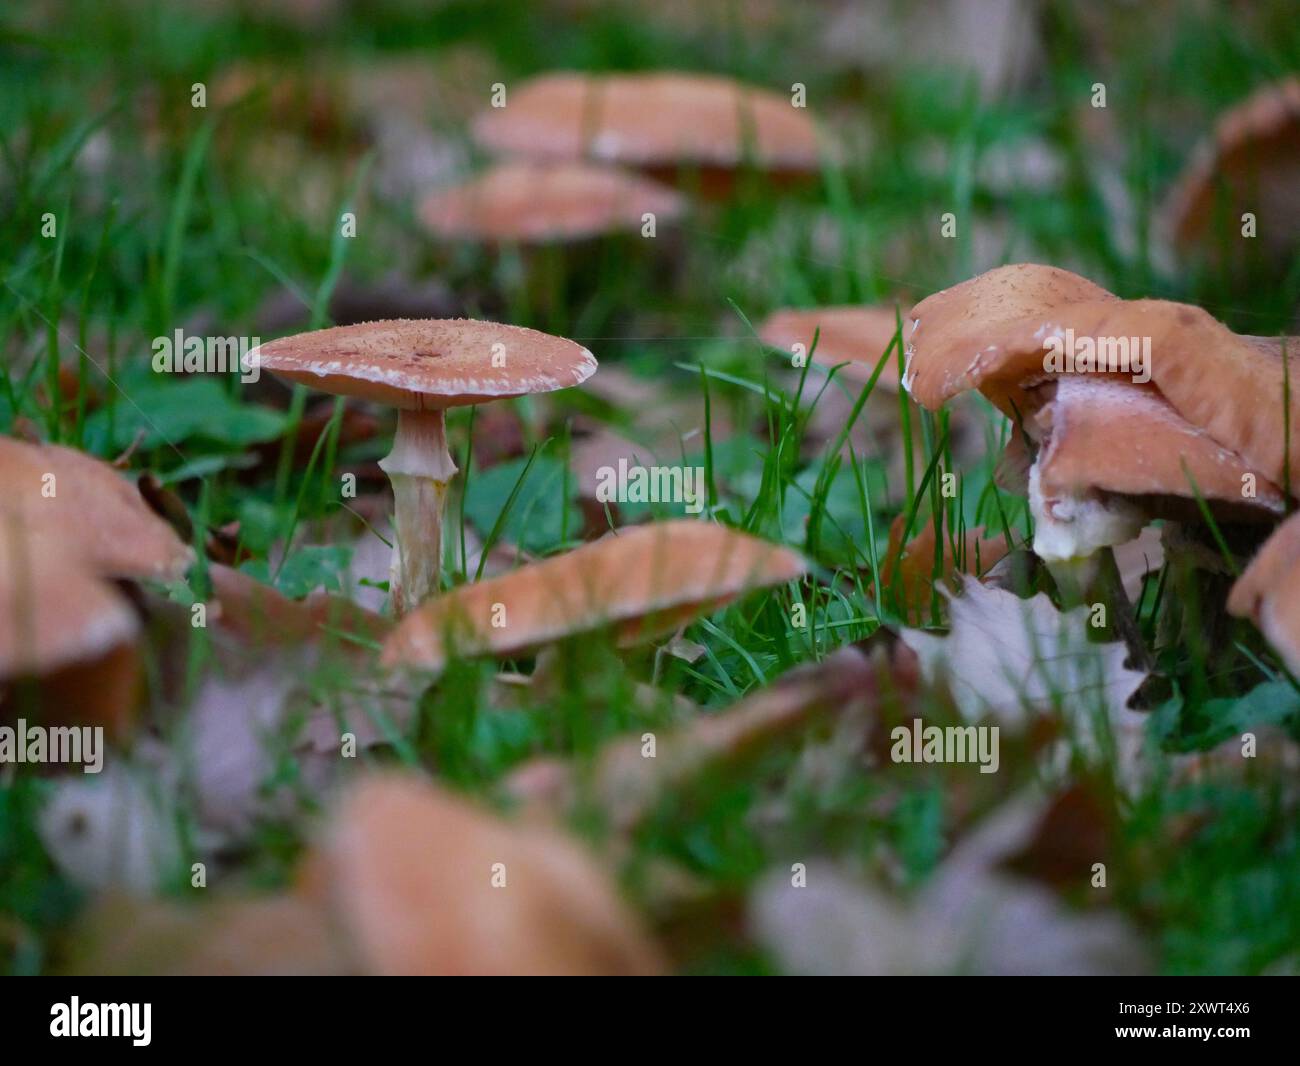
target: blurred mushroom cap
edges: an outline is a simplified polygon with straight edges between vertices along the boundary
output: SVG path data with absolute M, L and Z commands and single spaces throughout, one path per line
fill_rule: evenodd
M 1227 603 L 1228 611 L 1233 615 L 1252 619 L 1292 672 L 1300 672 L 1300 514 L 1293 514 L 1272 533 L 1231 589 Z
M 193 560 L 193 552 L 145 502 L 136 487 L 106 463 L 79 451 L 53 444 L 32 444 L 9 438 L 0 438 L 0 492 L 5 510 L 18 517 L 32 540 L 54 540 L 68 565 L 79 564 L 84 570 L 110 577 L 169 580 L 181 577 Z
M 135 642 L 140 623 L 130 604 L 112 585 L 92 575 L 79 559 L 69 558 L 59 543 L 26 526 L 11 513 L 0 512 L 0 679 L 42 676 L 103 658 L 122 645 Z
M 316 872 L 368 972 L 384 975 L 583 975 L 651 975 L 665 969 L 658 951 L 620 900 L 608 878 L 578 846 L 560 835 L 534 826 L 518 828 L 418 777 L 392 773 L 361 779 L 346 795 L 329 830 L 322 869 Z
M 389 320 L 312 331 L 264 343 L 249 357 L 261 366 L 289 381 L 322 391 L 408 409 L 436 409 L 567 388 L 585 381 L 598 367 L 591 353 L 575 342 L 527 328 L 469 319 Z
M 244 640 L 277 645 L 292 645 L 319 638 L 335 630 L 371 640 L 380 640 L 391 626 L 390 620 L 365 609 L 342 597 L 318 592 L 301 601 L 289 599 L 273 588 L 236 569 L 219 564 L 210 564 L 208 570 L 219 609 L 218 622 Z
M 512 162 L 499 164 L 467 183 L 432 192 L 421 205 L 420 218 L 436 237 L 480 241 L 531 243 L 579 240 L 615 232 L 639 230 L 647 213 L 664 222 L 680 217 L 684 203 L 678 193 L 656 182 L 610 167 L 580 162 L 555 163 Z
M 1267 246 L 1284 252 L 1293 249 L 1300 226 L 1300 78 L 1293 77 L 1266 85 L 1220 116 L 1212 135 L 1201 143 L 1168 198 L 1165 215 L 1177 243 L 1190 247 L 1213 236 L 1215 219 L 1226 218 L 1234 234 L 1239 232 L 1244 211 L 1256 215 L 1260 240 Z
M 802 344 L 816 362 L 828 366 L 844 365 L 839 373 L 854 384 L 864 384 L 869 380 L 885 351 L 893 342 L 898 322 L 894 308 L 866 306 L 837 306 L 807 309 L 781 309 L 770 315 L 758 328 L 759 338 L 771 346 L 792 352 L 796 344 Z M 878 384 L 896 393 L 899 386 L 898 359 L 892 353 L 880 373 Z M 818 342 L 813 349 L 814 334 Z
M 805 109 L 795 107 L 789 95 L 749 86 L 724 77 L 674 72 L 601 75 L 562 73 L 543 75 L 509 91 L 505 107 L 488 109 L 476 119 L 473 129 L 476 140 L 492 152 L 536 158 L 571 159 L 586 157 L 642 168 L 681 166 L 736 168 L 749 161 L 762 170 L 808 172 L 820 167 L 816 130 Z
M 626 644 L 667 632 L 749 590 L 797 579 L 806 569 L 804 562 L 790 550 L 707 521 L 679 520 L 633 527 L 497 578 L 466 585 L 422 605 L 404 618 L 385 643 L 383 664 L 439 672 L 452 654 L 510 654 L 613 624 Z
M 929 617 L 936 584 L 936 533 L 934 521 L 926 521 L 906 545 L 902 541 L 907 515 L 899 514 L 891 524 L 888 545 L 882 564 L 881 590 L 892 589 L 897 593 L 900 612 L 908 624 L 919 625 Z M 938 581 L 956 588 L 956 574 L 968 574 L 978 578 L 986 573 L 1007 554 L 1009 548 L 1004 534 L 990 535 L 980 526 L 964 531 L 960 538 L 945 531 L 938 549 Z

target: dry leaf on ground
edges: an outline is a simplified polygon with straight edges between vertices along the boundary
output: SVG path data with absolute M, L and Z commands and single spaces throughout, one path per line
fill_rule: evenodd
M 988 715 L 1007 726 L 1023 725 L 1031 713 L 1041 713 L 1062 705 L 1069 709 L 1099 702 L 1112 716 L 1120 714 L 1143 680 L 1143 674 L 1124 666 L 1127 652 L 1123 643 L 1093 644 L 1088 641 L 1090 611 L 1082 606 L 1062 614 L 1042 592 L 1025 601 L 1009 592 L 964 579 L 961 595 L 948 595 L 952 630 L 946 638 L 915 629 L 903 629 L 902 638 L 917 654 L 927 681 L 948 680 L 960 711 L 973 722 Z
M 1129 790 L 1141 783 L 1147 716 L 1127 708 L 1146 675 L 1125 665 L 1128 654 L 1125 644 L 1089 642 L 1091 611 L 1085 605 L 1063 613 L 1042 592 L 1025 601 L 1007 591 L 964 579 L 961 595 L 948 595 L 951 630 L 946 638 L 912 628 L 901 631 L 904 642 L 916 652 L 926 681 L 947 683 L 963 717 L 972 722 L 988 717 L 1008 728 L 1023 730 L 1035 716 L 1059 711 L 1068 733 L 1050 752 L 1046 762 L 1061 771 L 1077 752 L 1091 762 L 1102 757 L 1112 766 L 1117 780 Z
M 955 973 L 990 975 L 1111 975 L 1149 972 L 1150 962 L 1140 937 L 1124 918 L 1112 912 L 1073 910 L 1046 887 L 1000 871 L 1000 865 L 1028 845 L 1046 810 L 1040 797 L 1021 797 L 1006 804 L 960 842 L 913 901 L 904 902 L 828 863 L 808 865 L 805 887 L 793 887 L 788 871 L 774 870 L 751 895 L 750 922 L 756 936 L 787 973 L 831 975 L 893 975 Z

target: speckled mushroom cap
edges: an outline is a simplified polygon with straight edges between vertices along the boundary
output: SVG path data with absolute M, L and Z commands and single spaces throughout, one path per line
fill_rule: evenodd
M 1073 329 L 1075 336 L 1151 338 L 1151 382 L 1184 420 L 1199 428 L 1273 482 L 1282 482 L 1286 450 L 1282 340 L 1237 335 L 1199 307 L 1161 300 L 1122 300 L 1071 272 L 1034 264 L 1020 264 L 996 269 L 927 298 L 912 309 L 904 385 L 921 405 L 935 409 L 960 392 L 977 388 L 1008 413 L 1033 407 L 1022 387 L 1044 381 L 1045 340 Z M 1292 395 L 1290 417 L 1290 454 L 1300 454 L 1300 404 Z M 1300 340 L 1287 338 L 1288 353 L 1300 352 Z
M 13 512 L 0 512 L 0 679 L 45 675 L 69 666 L 90 662 L 135 639 L 140 623 L 129 603 L 112 585 L 92 575 L 78 559 L 69 560 L 56 543 L 26 524 Z
M 32 444 L 9 438 L 0 438 L 0 505 L 19 518 L 34 539 L 50 541 L 66 558 L 89 572 L 110 577 L 168 580 L 181 577 L 193 559 L 193 552 L 145 502 L 136 487 L 105 462 L 73 449 L 51 444 Z
M 1218 197 L 1224 196 L 1223 210 L 1236 228 L 1243 210 L 1257 215 L 1260 240 L 1289 250 L 1300 222 L 1296 191 L 1300 184 L 1300 78 L 1293 77 L 1265 86 L 1220 116 L 1212 136 L 1199 145 L 1190 163 L 1171 193 L 1165 211 L 1165 218 L 1177 241 L 1189 245 L 1207 236 L 1219 211 Z
M 494 152 L 543 159 L 592 158 L 642 168 L 683 165 L 734 168 L 748 160 L 765 170 L 808 172 L 820 167 L 816 131 L 806 110 L 794 107 L 789 96 L 748 86 L 723 77 L 672 72 L 596 76 L 573 73 L 547 74 L 511 90 L 505 107 L 486 110 L 473 124 L 477 142 Z
M 962 391 L 985 388 L 986 382 L 1015 382 L 1042 372 L 1043 343 L 1041 335 L 1030 352 L 1009 348 L 1002 338 L 1003 329 L 1037 315 L 1046 324 L 1058 309 L 1085 301 L 1119 300 L 1110 293 L 1082 277 L 1065 270 L 1037 264 L 1015 264 L 994 269 L 929 296 L 913 307 L 904 326 L 907 361 L 902 384 L 920 405 L 935 410 Z
M 1233 586 L 1227 602 L 1228 611 L 1236 616 L 1251 618 L 1269 642 L 1281 654 L 1290 671 L 1300 672 L 1300 514 L 1293 514 L 1274 531 Z
M 625 644 L 669 632 L 700 613 L 713 609 L 746 591 L 793 580 L 806 570 L 803 560 L 790 550 L 706 521 L 678 520 L 629 528 L 579 548 L 489 580 L 466 585 L 426 603 L 405 617 L 385 643 L 383 661 L 386 666 L 407 666 L 432 672 L 442 670 L 452 649 L 468 654 L 510 654 L 610 624 L 618 626 Z M 497 604 L 505 610 L 499 626 L 493 624 Z
M 511 162 L 498 165 L 469 182 L 430 193 L 420 208 L 420 218 L 433 234 L 442 238 L 526 243 L 581 239 L 618 231 L 640 229 L 646 212 L 665 222 L 681 216 L 684 201 L 676 192 L 654 181 L 607 166 L 578 162 L 555 163 Z
M 399 408 L 431 410 L 566 388 L 584 382 L 598 366 L 590 351 L 575 342 L 527 328 L 469 319 L 378 321 L 309 332 L 264 343 L 250 356 L 261 366 L 290 381 L 325 392 L 364 399 Z M 503 366 L 494 366 L 494 354 L 502 355 Z
M 803 344 L 806 351 L 812 351 L 814 361 L 827 366 L 845 364 L 839 373 L 854 383 L 865 383 L 871 376 L 885 351 L 893 341 L 898 322 L 894 308 L 865 306 L 834 306 L 808 309 L 782 309 L 773 313 L 759 326 L 758 335 L 765 343 L 790 352 L 795 344 Z M 878 384 L 896 393 L 899 385 L 898 361 L 894 353 L 881 370 Z M 817 338 L 816 350 L 812 348 L 814 334 Z
M 1250 470 L 1239 455 L 1219 445 L 1208 434 L 1183 420 L 1156 389 L 1109 378 L 1062 377 L 1053 385 L 1054 396 L 1034 417 L 1043 439 L 1036 466 L 1040 491 L 1046 500 L 1102 492 L 1127 496 L 1195 498 L 1190 475 L 1204 500 L 1241 507 L 1238 516 L 1266 520 L 1283 513 L 1283 494 L 1270 480 Z M 1254 497 L 1243 497 L 1244 476 L 1254 474 Z

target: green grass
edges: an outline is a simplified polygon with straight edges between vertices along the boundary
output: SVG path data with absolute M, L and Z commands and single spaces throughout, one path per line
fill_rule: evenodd
M 847 387 L 860 419 L 876 382 L 857 392 L 815 363 L 800 373 L 756 341 L 751 324 L 781 305 L 895 301 L 902 316 L 917 298 L 1006 258 L 1059 262 L 1126 296 L 1156 295 L 1199 303 L 1243 333 L 1278 333 L 1300 303 L 1300 258 L 1287 271 L 1227 276 L 1153 261 L 1151 231 L 1160 199 L 1186 158 L 1187 138 L 1254 85 L 1300 67 L 1300 30 L 1287 3 L 1264 4 L 1248 19 L 1179 10 L 1156 30 L 1125 27 L 1157 16 L 1124 8 L 1100 18 L 1113 56 L 1100 70 L 1077 9 L 1061 2 L 1043 5 L 1044 62 L 1025 91 L 982 98 L 970 79 L 904 56 L 883 76 L 863 76 L 822 61 L 811 13 L 791 4 L 787 33 L 752 27 L 734 13 L 703 32 L 645 20 L 633 5 L 603 4 L 581 21 L 513 2 L 360 5 L 319 33 L 213 6 L 68 2 L 35 26 L 6 14 L 0 32 L 0 429 L 75 445 L 111 461 L 134 444 L 130 472 L 153 472 L 183 501 L 197 534 L 238 520 L 247 569 L 291 595 L 341 587 L 347 540 L 367 531 L 337 500 L 338 476 L 385 453 L 392 422 L 371 441 L 344 440 L 342 403 L 314 440 L 299 440 L 312 396 L 262 385 L 158 379 L 149 368 L 150 339 L 176 330 L 251 336 L 269 296 L 297 297 L 304 325 L 323 326 L 340 285 L 398 274 L 445 282 L 462 310 L 577 338 L 610 370 L 652 384 L 663 411 L 623 410 L 576 389 L 539 406 L 515 401 L 523 436 L 514 456 L 488 463 L 482 411 L 454 411 L 448 429 L 462 473 L 448 511 L 449 582 L 467 581 L 466 536 L 547 556 L 579 542 L 582 517 L 568 460 L 574 431 L 594 418 L 634 437 L 662 430 L 676 401 L 703 412 L 703 430 L 658 459 L 705 466 L 708 518 L 799 549 L 813 564 L 813 580 L 748 597 L 687 628 L 706 652 L 694 663 L 615 653 L 602 638 L 565 642 L 556 653 L 553 689 L 525 694 L 521 708 L 492 707 L 493 663 L 458 663 L 421 699 L 413 729 L 360 759 L 418 765 L 492 803 L 510 770 L 542 753 L 586 764 L 609 738 L 674 723 L 673 693 L 714 711 L 843 644 L 877 640 L 902 617 L 897 588 L 882 587 L 890 521 L 902 513 L 912 534 L 935 522 L 942 541 L 979 524 L 1021 543 L 1031 539 L 1025 503 L 993 484 L 993 461 L 1007 429 L 985 408 L 987 454 L 958 464 L 947 422 L 900 398 L 897 439 L 907 442 L 900 477 L 879 454 L 841 454 L 850 436 L 808 441 L 812 404 Z M 436 70 L 472 48 L 494 77 L 449 88 L 486 97 L 491 83 L 554 68 L 716 70 L 779 89 L 805 81 L 813 110 L 834 118 L 849 147 L 844 164 L 789 192 L 742 180 L 732 203 L 696 210 L 649 245 L 633 237 L 526 254 L 437 247 L 419 231 L 412 202 L 375 191 L 386 162 L 359 129 L 312 131 L 301 115 L 268 112 L 255 98 L 191 109 L 191 84 L 215 85 L 227 61 L 268 61 L 292 76 L 330 56 L 361 62 L 416 54 Z M 803 856 L 832 855 L 865 870 L 895 869 L 904 892 L 924 882 L 974 814 L 954 800 L 956 770 L 858 772 L 820 788 L 798 772 L 800 749 L 777 751 L 672 792 L 637 829 L 619 870 L 630 896 L 658 915 L 654 867 L 667 861 L 707 886 L 705 913 L 728 916 L 764 871 Z M 1104 799 L 1120 820 L 1115 901 L 1152 936 L 1163 971 L 1249 973 L 1289 964 L 1300 948 L 1292 891 L 1300 866 L 1293 794 L 1263 775 Z M 1161 636 L 1160 617 L 1194 621 L 1206 610 L 1194 579 L 1170 569 L 1144 589 L 1137 613 L 1171 689 L 1152 729 L 1168 754 L 1204 749 L 1265 719 L 1300 737 L 1298 710 L 1244 695 L 1277 679 L 1277 665 L 1256 634 L 1239 624 L 1227 652 Z M 0 782 L 0 965 L 18 974 L 49 969 L 82 898 L 45 856 L 34 828 L 46 782 L 19 773 Z M 773 963 L 720 920 L 676 939 L 673 919 L 661 928 L 688 972 L 769 972 Z M 303 844 L 304 820 L 262 825 L 229 876 L 259 886 L 283 883 Z M 1063 167 L 1058 188 L 986 180 L 990 156 L 1041 141 Z M 981 813 L 1034 777 L 1031 762 L 1010 760 L 973 802 Z M 308 679 L 315 700 L 333 706 L 358 680 L 335 668 Z M 463 113 L 433 110 L 428 128 L 470 154 Z M 1093 82 L 1108 87 L 1105 142 L 1084 132 Z M 187 634 L 191 690 L 212 666 L 202 630 Z M 1121 232 L 1104 195 L 1117 179 L 1133 204 L 1133 230 Z M 288 175 L 268 172 L 253 149 L 269 136 L 281 137 Z M 599 847 L 608 835 L 598 810 L 581 810 L 573 826 Z M 659 698 L 647 707 L 633 701 L 633 683 L 654 676 Z M 287 753 L 274 772 L 314 799 Z M 205 579 L 199 571 L 170 598 L 195 603 Z M 958 238 L 938 236 L 944 211 L 958 215 Z M 939 478 L 957 472 L 960 496 L 940 497 Z M 342 211 L 358 212 L 357 237 L 340 236 Z M 789 627 L 794 603 L 807 606 L 807 629 Z M 41 236 L 43 213 L 56 215 L 57 235 Z M 1205 829 L 1173 837 L 1194 816 Z M 902 357 L 901 335 L 880 361 Z

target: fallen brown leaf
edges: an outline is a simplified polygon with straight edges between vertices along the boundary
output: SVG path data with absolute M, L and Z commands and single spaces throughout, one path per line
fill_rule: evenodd
M 906 515 L 900 513 L 891 524 L 888 546 L 882 570 L 881 590 L 896 590 L 903 618 L 910 623 L 919 624 L 930 616 L 932 594 L 935 590 L 936 542 L 934 521 L 926 522 L 919 531 L 905 546 L 901 544 Z M 989 571 L 1008 552 L 1005 536 L 985 537 L 983 526 L 965 531 L 961 547 L 955 551 L 953 541 L 945 531 L 940 554 L 938 583 L 954 589 L 956 576 L 963 574 L 978 578 Z
M 795 668 L 770 686 L 719 712 L 705 712 L 656 736 L 654 757 L 645 757 L 646 743 L 642 732 L 607 744 L 587 771 L 545 757 L 525 764 L 506 779 L 505 792 L 509 797 L 530 807 L 565 806 L 584 798 L 602 812 L 616 832 L 625 833 L 649 813 L 660 798 L 709 770 L 740 761 L 757 751 L 801 733 L 819 721 L 860 711 L 871 704 L 877 688 L 877 667 L 861 652 L 846 646 L 819 663 Z

